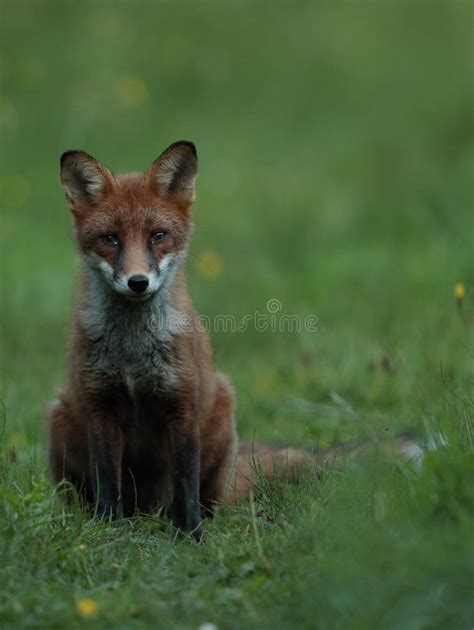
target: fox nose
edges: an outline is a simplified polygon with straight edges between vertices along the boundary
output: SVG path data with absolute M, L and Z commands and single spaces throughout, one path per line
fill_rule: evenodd
M 136 293 L 141 293 L 145 291 L 148 287 L 149 283 L 148 277 L 142 274 L 137 274 L 131 276 L 128 280 L 128 285 L 130 289 Z

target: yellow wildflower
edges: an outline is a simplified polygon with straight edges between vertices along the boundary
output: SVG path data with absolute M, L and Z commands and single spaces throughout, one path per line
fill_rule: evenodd
M 223 264 L 222 258 L 216 252 L 210 251 L 206 251 L 197 256 L 196 263 L 195 262 L 198 274 L 204 278 L 209 279 L 214 279 L 222 272 Z
M 463 300 L 465 296 L 465 287 L 463 283 L 457 283 L 454 288 L 454 295 L 457 301 L 459 302 Z
M 144 104 L 148 97 L 148 89 L 144 80 L 140 77 L 136 75 L 125 75 L 118 80 L 116 90 L 117 88 L 117 95 L 120 102 L 127 108 L 135 108 Z
M 76 610 L 79 615 L 83 617 L 89 617 L 94 616 L 97 612 L 97 605 L 95 601 L 91 598 L 84 598 L 79 600 L 76 604 Z

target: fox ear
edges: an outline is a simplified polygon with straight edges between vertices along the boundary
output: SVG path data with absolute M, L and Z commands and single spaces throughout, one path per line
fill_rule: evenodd
M 198 169 L 198 164 L 196 147 L 192 142 L 186 141 L 178 141 L 169 146 L 153 163 L 148 171 L 147 176 L 152 186 L 156 188 L 158 193 L 166 197 L 176 196 L 186 203 L 191 204 L 195 198 L 195 185 Z
M 76 150 L 70 150 L 63 153 L 60 159 L 60 177 L 65 193 L 68 206 L 72 210 L 82 203 L 92 205 L 99 201 L 114 185 L 114 181 L 112 173 L 95 159 L 84 151 Z

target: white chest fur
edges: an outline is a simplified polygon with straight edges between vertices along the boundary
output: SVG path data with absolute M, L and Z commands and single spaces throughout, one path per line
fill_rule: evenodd
M 91 297 L 86 307 L 81 310 L 81 322 L 88 339 L 93 343 L 88 367 L 93 376 L 113 382 L 120 381 L 124 383 L 132 394 L 141 387 L 161 389 L 172 387 L 177 381 L 176 369 L 173 364 L 173 346 L 174 334 L 171 322 L 177 317 L 173 309 L 157 296 L 145 302 L 136 303 L 127 301 L 121 296 L 115 296 L 91 286 Z

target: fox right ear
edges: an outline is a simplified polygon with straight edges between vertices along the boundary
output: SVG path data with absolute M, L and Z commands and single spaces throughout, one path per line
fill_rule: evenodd
M 166 197 L 176 197 L 182 201 L 185 205 L 189 205 L 194 201 L 195 195 L 195 185 L 198 168 L 197 152 L 194 143 L 187 141 L 178 141 L 169 146 L 153 163 L 149 169 L 147 175 L 148 180 L 158 193 Z
M 101 164 L 94 158 L 85 152 L 78 150 L 70 150 L 63 153 L 60 159 L 60 177 L 65 193 L 68 206 L 72 210 L 76 209 L 80 204 L 93 205 L 99 201 L 114 185 L 114 179 L 111 171 Z

